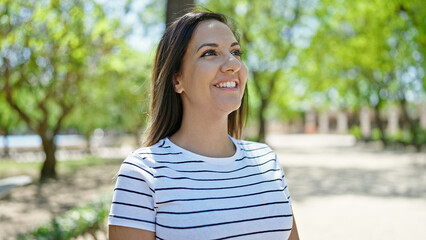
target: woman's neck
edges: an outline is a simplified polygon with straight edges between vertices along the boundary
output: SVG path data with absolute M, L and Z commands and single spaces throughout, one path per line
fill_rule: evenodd
M 188 114 L 184 113 L 180 129 L 174 134 L 170 136 L 170 140 L 177 145 L 194 153 L 209 157 L 230 157 L 235 153 L 236 149 L 232 141 L 228 136 L 228 124 L 227 116 L 219 118 L 213 117 L 204 117 L 200 114 L 196 115 Z

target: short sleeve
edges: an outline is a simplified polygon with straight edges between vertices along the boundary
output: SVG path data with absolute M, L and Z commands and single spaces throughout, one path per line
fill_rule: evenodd
M 116 184 L 114 191 L 110 214 L 108 220 L 108 225 L 116 225 L 147 230 L 155 232 L 155 218 L 154 183 L 154 176 L 150 167 L 148 167 L 143 158 L 138 157 L 136 154 L 131 154 L 123 161 L 118 174 Z
M 280 162 L 277 155 L 275 155 L 275 156 L 277 167 L 278 168 L 280 169 L 280 172 L 282 180 L 282 186 L 284 190 L 284 194 L 286 195 L 287 199 L 288 200 L 290 204 L 292 204 L 292 200 L 290 194 L 288 186 L 285 178 L 285 174 L 281 164 L 280 163 Z

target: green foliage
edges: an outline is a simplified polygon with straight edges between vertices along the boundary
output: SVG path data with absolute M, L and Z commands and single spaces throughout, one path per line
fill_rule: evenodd
M 426 142 L 426 130 L 422 130 L 417 125 L 415 129 L 415 134 L 408 130 L 399 130 L 394 134 L 386 137 L 390 142 L 394 142 L 401 143 L 406 145 L 410 145 L 414 142 L 421 144 L 425 144 Z
M 246 1 L 198 0 L 198 4 L 211 10 L 223 13 L 235 20 L 240 33 L 244 60 L 249 69 L 250 123 L 258 123 L 260 118 L 290 121 L 302 117 L 302 113 L 313 108 L 320 111 L 341 109 L 357 111 L 365 105 L 385 111 L 386 107 L 405 101 L 412 108 L 426 99 L 425 61 L 426 45 L 426 8 L 421 0 L 362 0 L 358 1 L 344 0 Z M 6 75 L 14 91 L 11 98 L 29 117 L 25 121 L 29 127 L 36 129 L 47 119 L 46 124 L 51 132 L 69 107 L 74 107 L 62 121 L 62 128 L 71 128 L 88 137 L 95 128 L 106 128 L 118 131 L 135 132 L 143 128 L 148 107 L 148 84 L 150 64 L 153 57 L 140 54 L 128 48 L 123 40 L 130 28 L 122 25 L 118 19 L 109 19 L 97 1 L 47 1 L 1 0 L 0 34 L 5 38 L 0 39 L 1 56 L 0 63 L 0 89 L 4 90 Z M 164 28 L 165 1 L 147 1 L 146 8 L 137 15 L 144 26 L 146 37 Z M 386 139 L 417 139 L 424 143 L 423 131 L 412 131 L 396 136 L 386 136 Z M 16 117 L 1 108 L 4 98 L 0 98 L 0 123 L 5 127 L 4 116 Z M 135 1 L 126 0 L 126 12 L 131 11 Z M 357 135 L 359 130 L 351 129 Z M 10 120 L 14 124 L 20 121 Z
M 101 60 L 96 78 L 97 86 L 90 83 L 84 86 L 88 93 L 87 98 L 88 105 L 76 109 L 66 121 L 64 126 L 76 129 L 82 134 L 88 137 L 92 134 L 94 129 L 99 128 L 113 129 L 119 132 L 137 132 L 142 130 L 145 125 L 146 114 L 148 110 L 150 66 L 151 59 L 149 57 L 130 49 L 126 46 L 121 46 L 117 53 L 108 55 Z M 93 116 L 97 117 L 86 118 L 82 119 L 82 116 Z
M 384 112 L 387 107 L 406 100 L 411 107 L 425 100 L 425 44 L 426 34 L 425 9 L 421 0 L 394 1 L 378 0 L 369 1 L 331 0 L 310 1 L 306 0 L 286 1 L 251 1 L 243 0 L 229 1 L 199 0 L 197 5 L 225 14 L 234 20 L 241 36 L 241 43 L 244 54 L 243 58 L 249 70 L 249 78 L 248 82 L 250 113 L 249 123 L 256 125 L 261 117 L 289 121 L 300 118 L 303 112 L 313 109 L 320 111 L 336 110 L 357 111 L 363 106 L 377 107 L 379 112 Z M 158 12 L 158 16 L 163 17 L 165 1 L 150 1 L 149 13 Z
M 379 128 L 374 128 L 372 131 L 371 135 L 371 139 L 375 141 L 380 140 L 381 138 L 381 134 L 382 134 Z
M 358 138 L 358 140 L 362 138 L 362 135 L 361 130 L 359 126 L 354 126 L 349 129 L 349 133 L 353 135 L 357 140 Z
M 358 101 L 357 105 L 365 103 L 375 106 L 381 103 L 381 101 L 392 103 L 406 98 L 408 92 L 414 93 L 415 99 L 421 99 L 425 93 L 413 85 L 422 86 L 422 76 L 419 72 L 424 59 L 416 57 L 422 47 L 414 39 L 416 35 L 412 21 L 406 14 L 407 6 L 420 1 L 376 1 L 371 2 L 357 1 L 344 1 L 345 14 L 336 10 L 334 21 L 340 26 L 336 28 L 326 28 L 330 31 L 336 32 L 335 44 L 329 45 L 336 62 L 333 67 L 339 67 L 343 79 L 348 78 L 343 74 L 350 72 L 352 78 L 347 80 L 354 88 L 348 88 L 342 85 L 342 90 L 354 91 L 359 100 L 364 99 L 370 102 L 364 102 Z M 417 75 L 408 80 L 405 74 L 408 70 Z M 331 1 L 336 7 L 340 5 Z M 321 41 L 322 48 L 325 42 Z
M 392 142 L 405 142 L 406 139 L 404 139 L 404 134 L 405 136 L 407 135 L 403 133 L 405 132 L 403 131 L 399 129 L 393 134 L 386 137 Z
M 0 9 L 0 33 L 4 36 L 0 40 L 0 90 L 5 97 L 0 96 L 0 107 L 6 103 L 9 107 L 0 109 L 0 128 L 17 128 L 13 123 L 25 122 L 29 129 L 41 136 L 45 149 L 55 149 L 50 144 L 57 133 L 66 128 L 73 128 L 87 137 L 97 128 L 108 128 L 123 131 L 138 131 L 145 125 L 141 112 L 145 111 L 147 96 L 140 90 L 145 84 L 149 75 L 145 64 L 146 60 L 143 55 L 129 49 L 124 40 L 130 29 L 122 25 L 119 19 L 108 18 L 102 6 L 93 0 L 57 0 L 47 1 L 1 0 Z M 42 173 L 54 176 L 54 153 L 50 150 L 47 154 Z M 12 108 L 15 115 L 8 112 Z
M 31 233 L 18 237 L 21 240 L 31 240 L 35 239 L 40 240 L 65 240 L 70 239 L 89 233 L 94 234 L 96 231 L 104 229 L 104 225 L 109 213 L 111 198 L 109 197 L 103 197 L 100 201 L 82 206 L 76 207 L 70 210 L 63 215 L 55 218 L 49 223 L 41 226 Z
M 9 104 L 7 104 L 6 100 L 3 95 L 5 94 L 0 94 L 0 110 L 1 108 L 0 115 L 0 134 L 11 134 L 13 130 L 14 131 L 22 129 L 24 129 L 24 125 L 22 121 L 20 120 L 18 115 L 10 108 Z
M 319 23 L 316 33 L 312 38 L 310 46 L 300 53 L 299 57 L 298 74 L 307 87 L 306 101 L 311 109 L 347 109 L 357 111 L 363 106 L 374 108 L 380 113 L 384 113 L 388 107 L 397 105 L 401 108 L 413 108 L 426 100 L 425 81 L 425 35 L 426 22 L 422 20 L 426 15 L 423 5 L 420 0 L 394 1 L 376 0 L 372 1 L 328 0 L 320 0 L 314 14 Z M 414 116 L 405 116 L 405 123 L 409 129 L 400 134 L 393 136 L 387 136 L 384 128 L 374 130 L 371 139 L 380 140 L 381 132 L 385 135 L 383 139 L 391 141 L 403 141 L 409 143 L 405 134 L 417 135 L 409 139 L 421 139 L 421 131 L 412 131 L 419 119 Z M 380 118 L 375 118 L 376 126 L 385 126 L 384 122 L 379 125 Z

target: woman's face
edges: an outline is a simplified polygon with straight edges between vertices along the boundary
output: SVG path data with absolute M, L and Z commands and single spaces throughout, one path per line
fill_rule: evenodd
M 240 57 L 241 53 L 240 46 L 232 32 L 227 25 L 215 20 L 207 20 L 198 24 L 189 43 L 183 59 L 181 72 L 174 76 L 175 91 L 181 94 L 184 108 L 199 111 L 206 111 L 210 113 L 215 111 L 224 114 L 228 114 L 240 107 L 242 97 L 244 93 L 247 77 L 247 70 Z

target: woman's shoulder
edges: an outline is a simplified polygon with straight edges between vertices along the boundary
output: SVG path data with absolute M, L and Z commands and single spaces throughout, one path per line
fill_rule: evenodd
M 148 166 L 153 166 L 155 163 L 156 156 L 159 156 L 166 155 L 170 154 L 170 146 L 166 145 L 166 139 L 162 139 L 153 145 L 138 148 L 130 153 L 125 160 L 125 162 L 129 162 L 140 165 L 140 164 Z
M 154 154 L 157 152 L 167 152 L 170 148 L 166 142 L 166 138 L 159 140 L 158 142 L 153 145 L 149 146 L 142 146 L 133 151 L 133 153 L 138 154 Z

